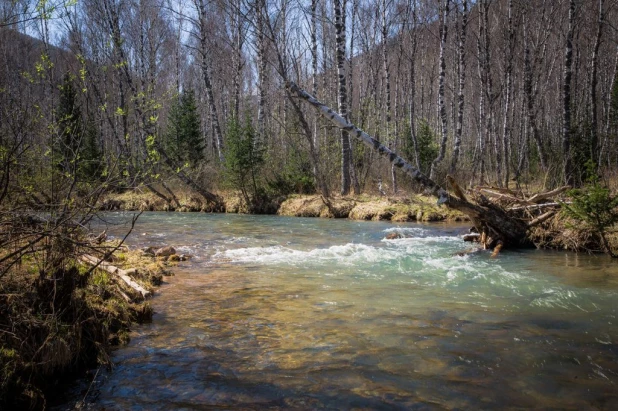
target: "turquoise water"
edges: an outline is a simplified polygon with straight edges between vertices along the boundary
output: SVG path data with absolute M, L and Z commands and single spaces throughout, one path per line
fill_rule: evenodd
M 255 216 L 164 213 L 142 214 L 130 241 L 130 246 L 171 245 L 194 258 L 178 266 L 151 302 L 156 313 L 152 324 L 136 327 L 129 345 L 114 352 L 115 369 L 104 376 L 90 407 L 101 409 L 501 409 L 509 408 L 618 409 L 618 264 L 605 257 L 530 250 L 505 252 L 493 260 L 486 252 L 460 257 L 455 254 L 469 247 L 459 237 L 468 227 Z M 384 240 L 385 236 L 395 230 L 407 238 Z M 109 220 L 117 222 L 127 217 L 110 213 Z

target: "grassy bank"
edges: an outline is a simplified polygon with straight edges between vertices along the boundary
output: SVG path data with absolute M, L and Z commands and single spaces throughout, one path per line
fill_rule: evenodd
M 94 367 L 110 365 L 109 353 L 112 347 L 128 342 L 130 330 L 133 324 L 151 321 L 152 312 L 149 303 L 124 282 L 118 279 L 114 274 L 70 258 L 51 275 L 43 275 L 37 271 L 36 259 L 42 256 L 35 255 L 30 256 L 14 269 L 0 279 L 0 409 L 43 409 L 58 400 L 64 384 L 85 371 Z M 130 251 L 122 248 L 107 257 L 108 262 L 119 268 L 137 268 L 131 279 L 147 290 L 151 290 L 161 283 L 163 275 L 169 274 L 166 263 L 137 251 Z M 102 257 L 106 249 L 115 245 L 97 246 L 97 258 Z
M 463 214 L 445 207 L 440 207 L 435 204 L 435 200 L 422 196 L 413 196 L 409 198 L 400 197 L 394 198 L 366 196 L 360 196 L 340 198 L 335 198 L 325 201 L 319 196 L 307 196 L 293 195 L 282 203 L 278 211 L 278 215 L 306 217 L 339 218 L 347 218 L 355 220 L 365 220 L 403 222 L 418 221 L 426 222 L 437 221 L 469 221 L 468 217 Z
M 469 221 L 469 217 L 445 206 L 437 206 L 434 198 L 421 195 L 416 195 L 393 197 L 384 197 L 365 195 L 341 197 L 334 197 L 327 200 L 318 195 L 292 195 L 270 199 L 266 213 L 285 216 L 331 218 L 346 218 L 358 220 L 405 222 Z M 605 252 L 597 231 L 561 212 L 541 224 L 531 229 L 529 234 L 532 241 L 538 248 L 566 250 L 576 252 Z M 147 191 L 129 191 L 122 194 L 116 194 L 105 197 L 100 204 L 100 208 L 105 210 L 156 211 L 178 211 L 213 212 L 213 208 L 195 194 L 182 192 L 177 195 L 178 206 L 166 202 Z M 234 192 L 219 193 L 223 207 L 218 210 L 229 213 L 248 213 L 250 209 L 239 194 Z M 618 252 L 618 233 L 610 226 L 606 235 L 610 247 Z M 570 202 L 569 198 L 565 196 L 564 201 Z
M 331 218 L 348 218 L 356 220 L 394 221 L 398 222 L 421 221 L 425 222 L 434 221 L 469 221 L 468 217 L 463 214 L 443 206 L 437 206 L 434 199 L 419 195 L 415 195 L 408 197 L 379 197 L 366 195 L 342 197 L 336 197 L 326 200 L 318 195 L 290 195 L 269 200 L 268 213 L 286 216 Z M 149 192 L 134 190 L 120 194 L 108 195 L 100 202 L 99 207 L 103 210 L 204 212 L 214 212 L 212 207 L 195 194 L 183 192 L 177 195 L 178 205 L 169 203 Z M 223 212 L 230 213 L 248 213 L 249 208 L 240 194 L 233 192 L 219 193 L 223 203 Z

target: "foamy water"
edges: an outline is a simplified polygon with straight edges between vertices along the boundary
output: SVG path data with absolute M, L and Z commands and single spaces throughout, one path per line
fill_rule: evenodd
M 108 375 L 91 407 L 111 409 L 186 409 L 199 408 L 284 409 L 476 409 L 505 408 L 618 409 L 618 273 L 615 263 L 603 256 L 579 256 L 565 253 L 530 251 L 505 252 L 493 260 L 486 251 L 461 257 L 456 254 L 470 246 L 459 239 L 466 226 L 399 224 L 258 216 L 153 213 L 142 216 L 131 244 L 135 246 L 170 244 L 195 258 L 180 266 L 151 302 L 157 313 L 152 324 L 137 328 L 131 344 L 115 353 L 116 369 Z M 391 240 L 384 239 L 392 231 L 407 237 Z

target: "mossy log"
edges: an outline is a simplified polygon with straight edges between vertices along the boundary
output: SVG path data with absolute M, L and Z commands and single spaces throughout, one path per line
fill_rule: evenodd
M 528 235 L 532 224 L 538 224 L 542 219 L 532 219 L 522 217 L 522 212 L 510 213 L 498 204 L 489 200 L 482 190 L 478 190 L 475 194 L 475 201 L 470 201 L 451 176 L 447 177 L 455 195 L 451 195 L 447 190 L 425 175 L 407 161 L 372 137 L 342 117 L 336 112 L 299 87 L 294 82 L 289 82 L 285 85 L 291 93 L 311 105 L 322 115 L 339 128 L 345 130 L 389 161 L 394 167 L 398 168 L 413 180 L 418 183 L 431 195 L 437 198 L 438 203 L 459 211 L 469 216 L 472 222 L 480 234 L 481 241 L 484 248 L 493 248 L 499 246 L 498 251 L 504 247 L 526 247 L 534 245 Z M 494 190 L 487 190 L 500 199 L 527 206 L 565 191 L 569 187 L 563 187 L 554 191 L 533 196 L 528 199 L 520 199 L 513 195 L 501 193 Z
M 88 254 L 85 254 L 80 257 L 80 260 L 88 264 L 101 269 L 115 276 L 120 279 L 129 287 L 138 293 L 144 299 L 150 296 L 152 293 L 144 288 L 130 277 L 130 274 L 135 274 L 136 270 L 134 268 L 126 270 L 119 268 Z M 126 294 L 121 296 L 126 300 Z

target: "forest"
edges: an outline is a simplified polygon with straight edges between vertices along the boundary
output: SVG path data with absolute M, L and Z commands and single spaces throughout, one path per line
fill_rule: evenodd
M 410 188 L 389 165 L 344 132 L 339 132 L 284 88 L 291 80 L 440 183 L 448 172 L 464 185 L 481 184 L 512 187 L 533 183 L 550 188 L 561 184 L 582 185 L 591 169 L 608 177 L 614 176 L 618 152 L 618 38 L 615 1 L 342 1 L 194 1 L 182 4 L 163 1 L 107 1 L 51 2 L 4 1 L 1 12 L 2 57 L 1 92 L 2 200 L 33 205 L 57 204 L 74 195 L 87 198 L 99 189 L 120 191 L 140 187 L 171 203 L 177 190 L 190 189 L 215 203 L 217 190 L 240 189 L 251 204 L 273 193 L 305 192 L 336 193 L 384 192 L 391 195 Z

